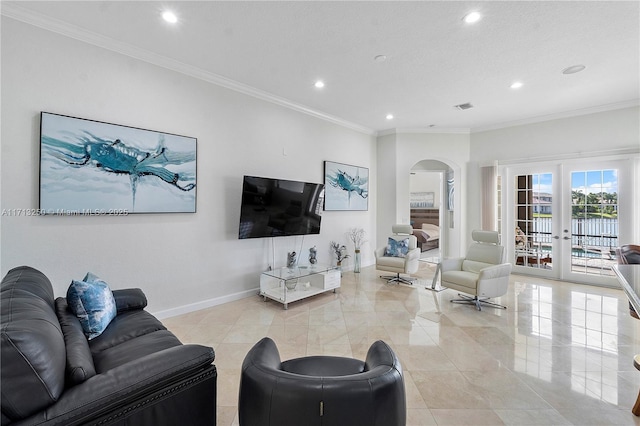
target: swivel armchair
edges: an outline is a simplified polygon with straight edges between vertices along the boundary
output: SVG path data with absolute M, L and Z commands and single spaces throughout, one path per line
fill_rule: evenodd
M 396 224 L 392 226 L 393 235 L 389 236 L 387 246 L 379 248 L 375 251 L 376 265 L 377 270 L 395 273 L 395 276 L 381 276 L 381 278 L 387 279 L 389 283 L 397 282 L 398 283 L 413 284 L 414 278 L 409 278 L 401 277 L 400 274 L 411 274 L 417 272 L 419 265 L 419 260 L 421 252 L 417 245 L 417 238 L 413 234 L 413 229 L 411 225 Z
M 489 301 L 486 299 L 502 296 L 507 292 L 512 264 L 504 263 L 505 253 L 504 247 L 499 244 L 499 237 L 498 232 L 474 230 L 472 234 L 473 242 L 464 258 L 458 258 L 444 259 L 441 263 L 441 280 L 442 286 L 454 289 L 472 296 L 467 296 L 459 293 L 460 299 L 454 299 L 450 302 L 472 304 L 480 311 L 482 306 L 506 309 L 506 307 Z
M 247 353 L 242 365 L 238 410 L 240 426 L 319 426 L 323 425 L 342 426 L 404 426 L 406 422 L 406 400 L 402 369 L 398 359 L 390 347 L 382 341 L 376 341 L 370 346 L 365 361 L 350 358 L 329 356 L 312 356 L 293 359 L 282 362 L 276 344 L 272 339 L 264 337 Z

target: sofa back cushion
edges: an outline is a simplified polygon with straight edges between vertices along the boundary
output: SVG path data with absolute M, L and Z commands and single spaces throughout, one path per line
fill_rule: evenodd
M 66 355 L 64 339 L 54 308 L 54 297 L 51 283 L 45 275 L 32 268 L 24 266 L 10 270 L 0 283 L 1 357 L 1 394 L 2 414 L 14 421 L 24 418 L 45 408 L 57 401 L 64 389 L 65 383 L 65 361 Z
M 467 260 L 494 265 L 502 263 L 504 255 L 504 246 L 481 243 L 473 243 L 469 248 L 465 257 Z

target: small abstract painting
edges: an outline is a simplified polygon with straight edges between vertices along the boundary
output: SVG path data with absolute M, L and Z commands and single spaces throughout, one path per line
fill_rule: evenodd
M 433 192 L 410 192 L 410 208 L 434 208 L 435 193 Z
M 324 211 L 337 210 L 341 210 L 364 211 L 368 210 L 369 176 L 369 169 L 364 167 L 350 165 L 329 161 L 325 161 L 324 165 L 325 183 L 325 200 Z
M 189 137 L 49 113 L 41 112 L 40 165 L 40 210 L 45 214 L 72 215 L 122 215 L 132 213 L 192 213 L 196 211 L 196 169 L 197 139 Z

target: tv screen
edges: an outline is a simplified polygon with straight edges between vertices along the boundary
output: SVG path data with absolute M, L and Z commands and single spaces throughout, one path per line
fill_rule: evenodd
M 320 184 L 252 176 L 244 176 L 242 196 L 239 235 L 239 239 L 314 234 L 320 234 L 321 213 L 324 196 L 324 185 Z

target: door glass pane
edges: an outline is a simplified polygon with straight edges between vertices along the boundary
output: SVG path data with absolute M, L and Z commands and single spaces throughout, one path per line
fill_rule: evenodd
M 571 176 L 571 197 L 572 203 L 571 232 L 571 271 L 575 273 L 602 275 L 613 275 L 611 267 L 616 263 L 615 256 L 615 248 L 618 244 L 618 187 L 617 170 L 591 170 L 589 171 L 572 171 Z
M 552 222 L 552 173 L 547 173 L 516 176 L 515 188 L 516 192 L 515 197 L 516 202 L 515 221 L 515 242 L 516 264 L 529 267 L 553 269 L 551 252 Z

